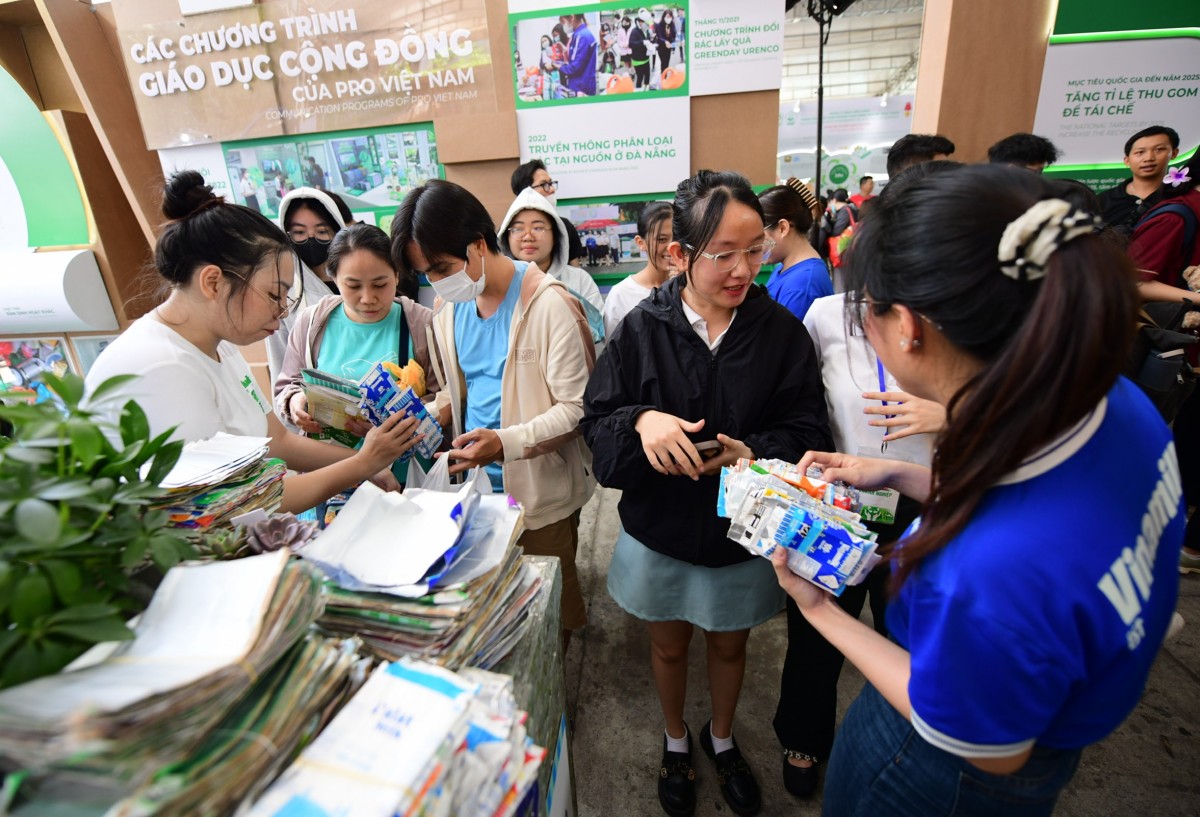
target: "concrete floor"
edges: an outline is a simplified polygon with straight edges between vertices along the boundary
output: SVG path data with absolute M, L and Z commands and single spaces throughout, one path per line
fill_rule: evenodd
M 566 660 L 568 711 L 574 722 L 573 756 L 578 817 L 654 817 L 663 813 L 657 802 L 656 785 L 663 723 L 649 666 L 649 643 L 642 626 L 613 603 L 605 588 L 606 572 L 618 531 L 617 492 L 601 488 L 582 514 L 578 565 L 583 592 L 589 608 L 589 627 L 573 637 Z M 1141 704 L 1114 735 L 1085 751 L 1078 773 L 1062 797 L 1055 815 L 1062 817 L 1095 817 L 1106 815 L 1200 816 L 1200 576 L 1182 577 L 1179 611 L 1189 623 L 1160 653 Z M 735 725 L 736 737 L 763 790 L 763 815 L 819 815 L 820 791 L 812 800 L 798 801 L 784 790 L 780 774 L 781 754 L 771 726 L 786 638 L 786 623 L 782 613 L 751 633 L 747 672 Z M 686 721 L 697 731 L 709 717 L 701 635 L 693 639 Z M 697 774 L 698 817 L 732 814 L 720 795 L 712 765 L 696 746 L 692 755 Z M 840 679 L 840 713 L 863 686 L 862 676 L 848 663 Z

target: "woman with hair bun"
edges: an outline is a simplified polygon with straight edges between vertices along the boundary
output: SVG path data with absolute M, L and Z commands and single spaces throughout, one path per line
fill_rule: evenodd
M 622 526 L 608 574 L 608 592 L 621 607 L 645 623 L 651 642 L 650 661 L 665 721 L 658 784 L 659 803 L 670 816 L 692 814 L 695 804 L 690 732 L 683 719 L 689 646 L 695 627 L 704 630 L 712 717 L 698 736 L 703 751 L 714 761 L 723 797 L 737 815 L 754 815 L 762 807 L 759 786 L 733 738 L 733 721 L 743 679 L 749 631 L 781 610 L 783 600 L 768 564 L 727 538 L 729 522 L 716 514 L 720 468 L 743 458 L 778 458 L 795 462 L 808 449 L 823 449 L 831 444 L 823 392 L 810 338 L 802 325 L 752 282 L 772 244 L 764 235 L 762 209 L 747 180 L 738 173 L 703 171 L 679 184 L 672 207 L 673 239 L 667 247 L 673 266 L 683 272 L 657 288 L 627 314 L 596 366 L 585 393 L 581 428 L 592 451 L 595 474 L 602 485 L 623 489 L 619 510 Z
M 820 204 L 814 193 L 798 179 L 789 178 L 786 184 L 772 187 L 759 194 L 767 226 L 764 232 L 776 243 L 772 256 L 779 259 L 766 284 L 767 290 L 774 299 L 802 320 L 815 299 L 834 294 L 828 267 L 812 245 L 815 235 L 811 235 L 815 221 L 820 213 Z
M 774 564 L 780 582 L 811 625 L 860 669 L 868 683 L 845 717 L 832 749 L 823 797 L 824 815 L 1048 815 L 1078 765 L 1082 749 L 1111 733 L 1136 705 L 1172 616 L 1178 590 L 1177 563 L 1185 515 L 1172 435 L 1140 389 L 1119 376 L 1134 330 L 1138 295 L 1130 262 L 1097 234 L 1097 218 L 1058 196 L 1061 188 L 1038 175 L 1000 166 L 976 165 L 916 181 L 899 196 L 884 195 L 856 238 L 847 263 L 861 286 L 852 312 L 882 363 L 905 391 L 947 406 L 946 428 L 937 435 L 931 466 L 838 453 L 809 452 L 800 466 L 821 465 L 825 477 L 869 489 L 891 487 L 923 504 L 921 516 L 891 551 L 894 593 L 886 616 L 891 642 L 842 610 L 832 596 L 791 573 L 778 553 Z
M 641 254 L 647 258 L 646 266 L 641 270 L 623 279 L 612 288 L 605 299 L 603 313 L 606 337 L 610 338 L 624 317 L 639 302 L 649 296 L 654 289 L 665 284 L 670 275 L 670 258 L 668 249 L 672 239 L 671 227 L 672 209 L 670 202 L 656 202 L 646 204 L 639 215 L 635 242 Z
M 121 389 L 126 398 L 136 400 L 145 412 L 153 435 L 175 427 L 175 438 L 187 441 L 206 439 L 218 433 L 270 437 L 269 455 L 283 459 L 291 469 L 308 472 L 286 478 L 282 509 L 300 512 L 370 477 L 390 489 L 398 486 L 389 469 L 393 461 L 417 443 L 414 419 L 397 415 L 368 433 L 358 452 L 288 433 L 262 395 L 238 347 L 261 341 L 273 334 L 296 303 L 288 295 L 295 276 L 295 261 L 285 233 L 260 213 L 215 196 L 199 172 L 187 171 L 175 174 L 166 185 L 162 212 L 169 220 L 155 246 L 154 266 L 170 293 L 164 302 L 136 321 L 102 352 L 86 378 L 89 389 L 116 375 L 140 375 Z

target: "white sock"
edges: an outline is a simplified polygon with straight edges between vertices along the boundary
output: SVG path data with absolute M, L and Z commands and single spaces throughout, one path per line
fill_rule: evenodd
M 728 750 L 734 748 L 734 742 L 732 737 L 732 733 L 728 736 L 724 738 L 718 738 L 712 731 L 711 722 L 710 725 L 710 737 L 712 741 L 714 753 L 718 754 Z
M 685 732 L 680 738 L 672 737 L 665 728 L 664 733 L 666 737 L 667 745 L 667 751 L 681 753 L 688 753 L 688 733 L 685 726 Z

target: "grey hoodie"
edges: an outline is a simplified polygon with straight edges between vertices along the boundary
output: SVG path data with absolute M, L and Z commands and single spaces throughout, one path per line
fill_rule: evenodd
M 316 304 L 324 297 L 333 294 L 329 287 L 293 253 L 296 273 L 289 297 L 300 297 L 301 301 L 293 311 L 281 320 L 279 329 L 266 339 L 269 373 L 272 384 L 279 378 L 288 344 L 288 337 L 299 313 L 309 306 Z M 346 226 L 335 203 L 326 193 L 315 188 L 301 187 L 286 194 L 280 202 L 277 224 L 286 232 L 285 217 L 291 204 L 298 199 L 313 199 L 327 210 L 339 230 Z

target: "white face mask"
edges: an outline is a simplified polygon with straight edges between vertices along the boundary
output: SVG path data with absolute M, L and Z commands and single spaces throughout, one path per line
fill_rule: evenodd
M 483 292 L 485 285 L 485 263 L 484 258 L 481 254 L 481 274 L 478 281 L 473 281 L 467 273 L 467 263 L 460 271 L 439 280 L 430 282 L 437 296 L 446 302 L 455 303 L 466 303 L 474 300 Z
M 567 23 L 562 26 L 564 31 L 569 37 L 574 32 L 574 28 L 572 24 Z
M 549 194 L 543 194 L 544 197 L 549 204 L 556 207 L 556 193 L 551 193 Z

